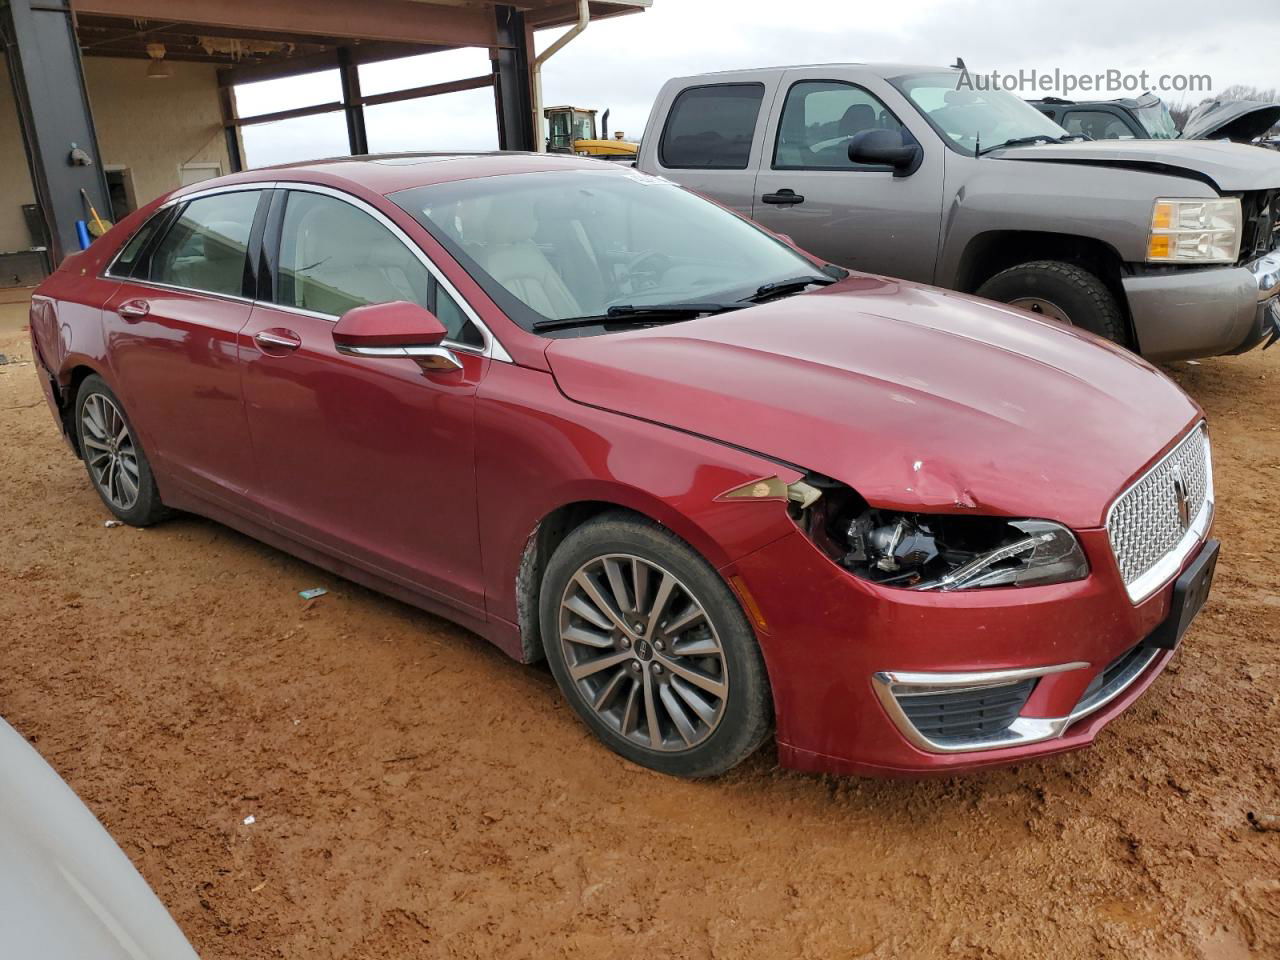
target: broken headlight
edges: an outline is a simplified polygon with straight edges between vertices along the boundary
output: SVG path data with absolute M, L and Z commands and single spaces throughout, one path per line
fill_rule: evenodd
M 1083 579 L 1088 573 L 1088 563 L 1073 532 L 1059 524 L 1044 520 L 962 515 L 905 513 L 872 508 L 848 487 L 827 480 L 822 497 L 805 509 L 792 508 L 794 518 L 810 539 L 840 565 L 861 578 L 885 585 L 918 590 L 954 590 L 1001 586 L 1032 586 Z

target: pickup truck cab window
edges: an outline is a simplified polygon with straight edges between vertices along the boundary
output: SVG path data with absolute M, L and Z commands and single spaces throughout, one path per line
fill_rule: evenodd
M 669 168 L 747 169 L 749 162 L 751 146 L 764 94 L 764 84 L 742 83 L 693 87 L 681 92 L 672 106 L 661 138 L 660 151 L 663 165 Z
M 848 157 L 848 143 L 855 134 L 868 130 L 885 129 L 904 134 L 903 125 L 882 101 L 866 90 L 853 84 L 831 80 L 803 80 L 793 84 L 786 94 L 774 150 L 773 169 L 885 169 L 878 166 L 854 163 Z
M 1135 139 L 1135 134 L 1120 116 L 1109 111 L 1095 110 L 1071 109 L 1066 111 L 1061 121 L 1062 126 L 1068 133 L 1085 136 L 1092 140 Z

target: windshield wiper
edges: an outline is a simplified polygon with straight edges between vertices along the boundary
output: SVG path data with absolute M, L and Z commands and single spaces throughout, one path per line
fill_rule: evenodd
M 1014 147 L 1039 143 L 1065 143 L 1075 139 L 1072 135 L 1059 136 L 1043 135 L 1035 135 L 1012 138 L 998 144 L 986 147 L 981 147 L 975 152 L 975 156 L 983 156 L 993 151 L 1008 147 Z
M 740 309 L 750 304 L 739 303 L 689 302 L 646 305 L 633 305 L 629 304 L 610 306 L 605 314 L 538 321 L 531 326 L 533 331 L 540 332 L 596 325 L 641 325 L 655 323 L 669 323 L 700 316 Z
M 806 286 L 817 285 L 825 286 L 837 282 L 837 278 L 827 275 L 807 275 L 772 282 L 761 285 L 752 296 L 743 298 L 743 302 L 754 303 L 769 297 L 782 295 L 803 290 Z

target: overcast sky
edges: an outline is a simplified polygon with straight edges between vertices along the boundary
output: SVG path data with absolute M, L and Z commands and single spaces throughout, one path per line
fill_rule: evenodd
M 1267 88 L 1280 85 L 1276 51 L 1280 4 L 1274 0 L 1226 6 L 1204 0 L 897 0 L 882 4 L 853 0 L 656 0 L 645 13 L 595 22 L 544 67 L 544 101 L 611 109 L 610 127 L 637 139 L 642 133 L 654 95 L 667 78 L 706 71 L 768 65 L 852 61 L 888 61 L 948 65 L 961 55 L 972 72 L 1035 70 L 1093 73 L 1111 69 L 1152 74 L 1209 74 L 1215 91 L 1238 83 Z M 372 151 L 497 148 L 492 90 L 479 90 L 365 109 Z M 245 129 L 247 160 L 256 165 L 346 153 L 345 125 L 340 113 Z M 366 94 L 479 75 L 490 70 L 486 50 L 459 50 L 361 67 L 361 83 Z M 339 99 L 336 72 L 246 85 L 236 91 L 243 116 Z M 539 50 L 554 40 L 559 30 L 538 33 Z

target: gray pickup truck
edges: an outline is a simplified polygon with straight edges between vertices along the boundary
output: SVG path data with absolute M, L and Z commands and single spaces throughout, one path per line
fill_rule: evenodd
M 979 91 L 956 69 L 899 65 L 844 64 L 756 69 L 675 79 L 665 84 L 654 105 L 636 162 L 641 171 L 666 177 L 723 203 L 829 261 L 858 270 L 948 287 L 1063 319 L 1159 360 L 1239 353 L 1280 336 L 1280 153 L 1238 144 L 1201 141 L 1088 141 L 1073 135 L 1011 93 Z

